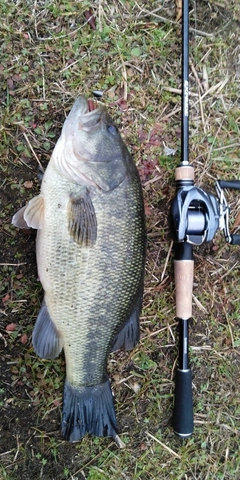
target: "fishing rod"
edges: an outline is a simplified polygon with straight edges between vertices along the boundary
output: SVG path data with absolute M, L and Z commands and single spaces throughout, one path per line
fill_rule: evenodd
M 189 162 L 189 0 L 182 0 L 182 95 L 181 118 L 181 161 L 175 171 L 176 193 L 171 205 L 170 214 L 170 223 L 174 241 L 175 253 L 174 266 L 176 309 L 176 314 L 179 324 L 179 346 L 178 367 L 176 372 L 173 417 L 173 428 L 176 434 L 183 438 L 188 437 L 193 433 L 194 423 L 192 385 L 192 373 L 189 364 L 189 324 L 192 317 L 192 301 L 194 266 L 193 245 L 198 246 L 213 239 L 218 228 L 223 229 L 226 241 L 233 245 L 240 245 L 240 235 L 232 235 L 229 230 L 229 209 L 223 190 L 225 188 L 240 189 L 240 180 L 226 181 L 218 180 L 215 186 L 218 198 L 194 185 L 194 168 Z

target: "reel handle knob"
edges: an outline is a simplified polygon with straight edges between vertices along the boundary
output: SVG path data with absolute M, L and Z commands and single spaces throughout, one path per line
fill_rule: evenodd
M 230 244 L 233 245 L 240 245 L 240 235 L 235 234 L 231 234 L 230 237 Z

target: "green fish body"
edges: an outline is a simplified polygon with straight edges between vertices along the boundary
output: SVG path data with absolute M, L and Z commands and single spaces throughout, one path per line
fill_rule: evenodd
M 36 250 L 39 277 L 44 290 L 44 301 L 33 332 L 33 345 L 36 352 L 41 358 L 55 358 L 64 349 L 66 364 L 66 376 L 63 399 L 62 430 L 64 437 L 70 441 L 77 441 L 86 433 L 98 436 L 116 436 L 117 427 L 112 395 L 107 373 L 107 361 L 110 351 L 119 348 L 132 349 L 139 339 L 139 317 L 142 301 L 145 252 L 146 247 L 143 198 L 140 180 L 135 164 L 111 119 L 103 108 L 88 112 L 87 101 L 81 96 L 75 103 L 64 125 L 63 130 L 43 177 L 40 195 L 34 198 L 14 216 L 13 223 L 17 226 L 31 226 L 38 228 Z

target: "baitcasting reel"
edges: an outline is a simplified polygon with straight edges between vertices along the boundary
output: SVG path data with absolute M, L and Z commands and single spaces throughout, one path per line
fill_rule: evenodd
M 211 194 L 195 186 L 193 180 L 193 169 L 189 164 L 177 167 L 176 174 L 176 194 L 173 200 L 170 214 L 172 226 L 172 230 L 175 242 L 186 242 L 195 245 L 200 245 L 205 242 L 210 242 L 213 238 L 218 228 L 224 231 L 226 241 L 233 245 L 240 245 L 240 235 L 230 234 L 229 227 L 229 215 L 230 209 L 227 203 L 223 190 L 227 188 L 232 189 L 240 189 L 240 180 L 228 181 L 218 180 L 215 186 L 218 197 L 218 199 Z

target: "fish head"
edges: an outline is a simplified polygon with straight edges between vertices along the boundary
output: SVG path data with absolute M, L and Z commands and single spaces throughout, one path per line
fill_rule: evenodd
M 88 102 L 85 97 L 79 97 L 75 102 L 63 126 L 61 136 L 59 140 L 61 148 L 56 144 L 55 160 L 63 175 L 67 175 L 73 182 L 93 185 L 104 191 L 109 191 L 115 188 L 122 183 L 128 172 L 129 159 L 130 155 L 115 124 L 105 108 L 101 106 L 95 109 L 91 109 Z

